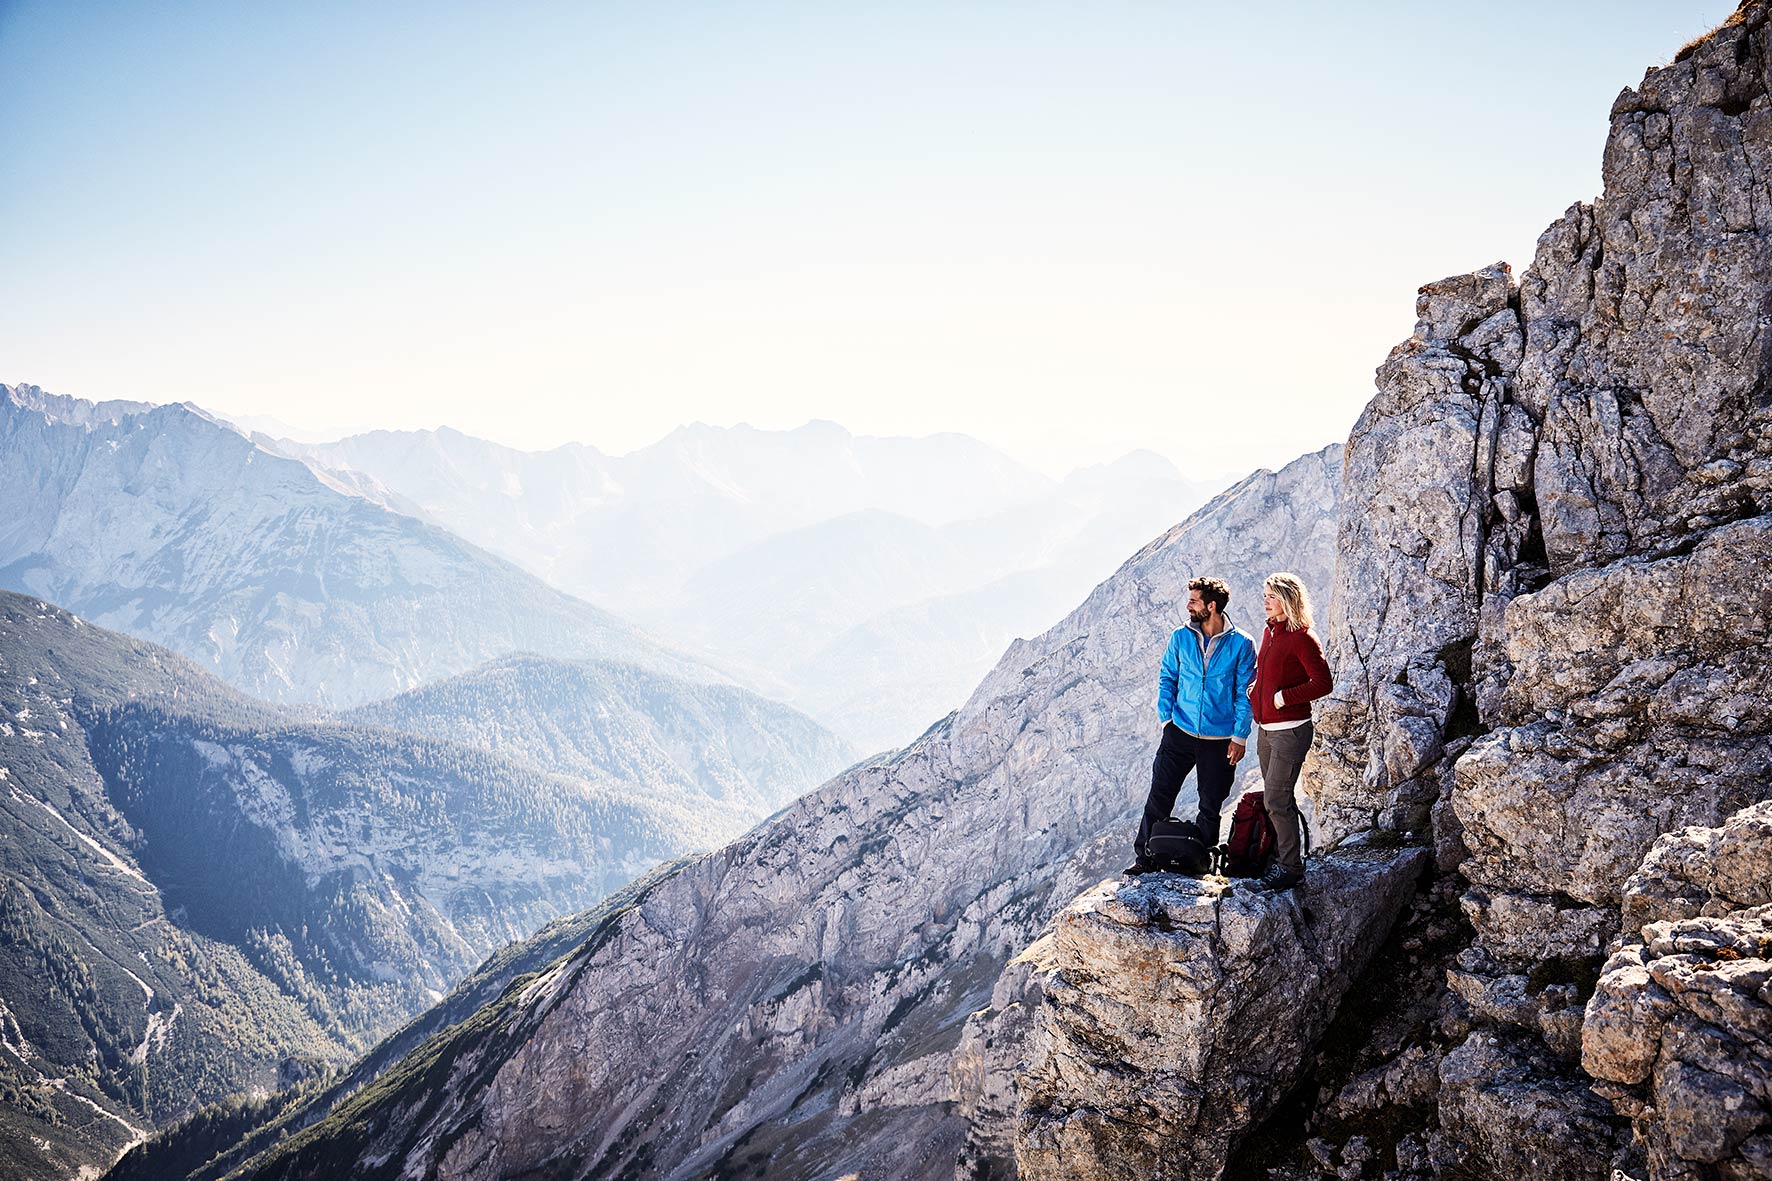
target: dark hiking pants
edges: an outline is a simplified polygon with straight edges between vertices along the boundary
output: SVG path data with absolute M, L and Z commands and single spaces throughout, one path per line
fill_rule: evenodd
M 1171 723 L 1166 723 L 1152 770 L 1152 781 L 1135 844 L 1136 857 L 1141 861 L 1146 860 L 1146 843 L 1154 824 L 1169 817 L 1180 789 L 1190 771 L 1196 771 L 1199 812 L 1195 819 L 1209 845 L 1217 844 L 1220 812 L 1233 781 L 1235 769 L 1228 761 L 1229 739 L 1206 739 L 1189 735 Z
M 1303 762 L 1314 735 L 1314 724 L 1307 721 L 1303 725 L 1283 730 L 1260 730 L 1257 740 L 1257 754 L 1264 781 L 1264 804 L 1275 830 L 1275 864 L 1287 870 L 1303 871 L 1299 816 L 1295 793 Z

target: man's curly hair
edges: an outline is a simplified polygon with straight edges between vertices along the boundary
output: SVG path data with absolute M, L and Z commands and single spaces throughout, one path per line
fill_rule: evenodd
M 1209 606 L 1216 603 L 1220 614 L 1222 614 L 1230 601 L 1230 591 L 1225 582 L 1215 577 L 1198 577 L 1189 581 L 1187 589 L 1199 591 L 1202 601 Z

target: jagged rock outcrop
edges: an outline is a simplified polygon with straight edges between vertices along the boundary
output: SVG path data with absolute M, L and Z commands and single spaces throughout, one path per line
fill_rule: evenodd
M 1360 849 L 1313 860 L 1305 885 L 1292 894 L 1263 894 L 1221 878 L 1197 880 L 1166 874 L 1100 884 L 1060 913 L 1040 958 L 1049 973 L 1028 1063 L 1018 1078 L 1022 1105 L 1016 1148 L 1020 1176 L 1028 1181 L 1085 1181 L 1140 1177 L 1217 1181 L 1238 1141 L 1294 1083 L 1347 991 L 1364 971 L 1430 859 L 1425 849 Z
M 993 986 L 989 1004 L 969 1014 L 950 1062 L 950 1079 L 957 1115 L 965 1122 L 965 1133 L 953 1172 L 956 1181 L 982 1181 L 1014 1175 L 1016 1134 L 1020 1104 L 1016 1080 L 1030 1043 L 1045 995 L 1052 930 L 1050 923 L 1005 966 Z M 1126 831 L 1137 825 L 1142 801 L 1138 802 L 1094 839 L 1079 849 L 1056 876 L 1050 895 L 1053 899 L 1071 899 L 1125 865 Z
M 966 1128 L 955 1089 L 956 1055 L 968 1015 L 988 1003 L 1001 969 L 1085 883 L 1065 868 L 1102 828 L 1142 800 L 1155 733 L 1154 674 L 1162 645 L 1181 615 L 1187 577 L 1211 569 L 1232 579 L 1232 615 L 1247 617 L 1265 572 L 1290 567 L 1320 586 L 1331 568 L 1339 451 L 1331 447 L 1276 472 L 1255 474 L 1145 548 L 1049 633 L 1014 644 L 967 704 L 897 756 L 849 771 L 746 837 L 644 891 L 575 954 L 452 1035 L 448 1053 L 422 1048 L 383 1085 L 248 1166 L 252 1177 L 300 1177 L 379 1168 L 452 1178 L 503 1178 L 542 1168 L 558 1176 L 843 1175 L 951 1178 Z M 1128 829 L 1099 847 L 1125 855 Z
M 1414 335 L 1394 350 L 1378 372 L 1378 391 L 1350 434 L 1342 495 L 1362 508 L 1344 518 L 1327 638 L 1337 671 L 1336 693 L 1317 709 L 1320 734 L 1307 774 L 1326 841 L 1374 826 L 1400 831 L 1423 830 L 1442 792 L 1455 707 L 1469 708 L 1469 659 L 1484 591 L 1486 565 L 1509 570 L 1532 525 L 1523 517 L 1491 539 L 1483 528 L 1498 514 L 1490 499 L 1504 492 L 1513 497 L 1530 480 L 1530 421 L 1505 403 L 1510 374 L 1518 365 L 1523 342 L 1508 269 L 1503 264 L 1421 288 Z
M 1740 810 L 1719 828 L 1687 828 L 1661 837 L 1624 889 L 1624 942 L 1609 958 L 1584 1016 L 1581 1063 L 1621 1115 L 1631 1119 L 1653 1176 L 1683 1181 L 1772 1175 L 1772 802 Z
M 1473 938 L 1448 967 L 1448 1027 L 1471 1026 L 1461 1045 L 1442 1060 L 1432 1168 L 1602 1178 L 1627 1138 L 1579 1068 L 1582 1016 L 1632 872 L 1660 834 L 1689 825 L 1711 825 L 1768 794 L 1772 769 L 1772 691 L 1764 684 L 1772 592 L 1762 573 L 1772 555 L 1772 341 L 1764 330 L 1772 270 L 1772 103 L 1766 6 L 1755 0 L 1614 103 L 1604 161 L 1605 194 L 1550 226 L 1517 289 L 1501 264 L 1422 288 L 1415 331 L 1378 370 L 1378 392 L 1347 443 L 1344 532 L 1329 637 L 1340 675 L 1306 779 L 1329 837 L 1371 826 L 1433 834 L 1442 868 L 1462 874 Z

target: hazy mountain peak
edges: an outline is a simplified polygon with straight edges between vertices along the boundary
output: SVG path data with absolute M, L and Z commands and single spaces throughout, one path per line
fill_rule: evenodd
M 249 436 L 261 434 L 275 440 L 303 444 L 310 444 L 328 441 L 342 437 L 348 433 L 345 429 L 296 425 L 272 415 L 228 413 L 205 408 L 204 412 L 213 418 L 227 423 L 240 432 Z
M 95 402 L 51 393 L 38 386 L 29 383 L 12 386 L 0 384 L 0 401 L 40 414 L 50 420 L 88 427 L 114 425 L 124 418 L 149 412 L 157 408 L 153 403 L 122 400 Z
M 841 424 L 829 419 L 810 419 L 791 433 L 813 436 L 825 436 L 844 439 L 854 438 L 853 434 Z
M 1178 467 L 1168 459 L 1149 449 L 1136 449 L 1109 461 L 1082 466 L 1072 470 L 1065 478 L 1065 483 L 1089 482 L 1103 478 L 1121 478 L 1182 481 L 1186 478 Z

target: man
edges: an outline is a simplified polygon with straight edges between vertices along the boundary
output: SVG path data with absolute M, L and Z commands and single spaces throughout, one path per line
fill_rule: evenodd
M 1208 844 L 1217 844 L 1220 812 L 1233 781 L 1236 764 L 1243 757 L 1253 718 L 1248 691 L 1254 676 L 1255 646 L 1251 636 L 1235 627 L 1224 613 L 1230 598 L 1228 586 L 1218 578 L 1204 577 L 1189 581 L 1188 624 L 1172 633 L 1159 672 L 1158 713 L 1165 727 L 1153 766 L 1151 786 L 1135 844 L 1136 861 L 1125 872 L 1140 875 L 1156 868 L 1147 856 L 1146 843 L 1155 822 L 1168 818 L 1180 788 L 1190 771 L 1196 771 L 1199 805 L 1196 822 Z
M 1332 675 L 1314 631 L 1310 599 L 1303 583 L 1294 573 L 1272 573 L 1264 582 L 1265 629 L 1257 663 L 1257 676 L 1250 690 L 1258 729 L 1257 752 L 1264 779 L 1264 804 L 1275 831 L 1275 860 L 1257 887 L 1271 892 L 1293 888 L 1305 879 L 1295 788 L 1314 734 L 1311 703 L 1327 695 L 1333 687 Z

